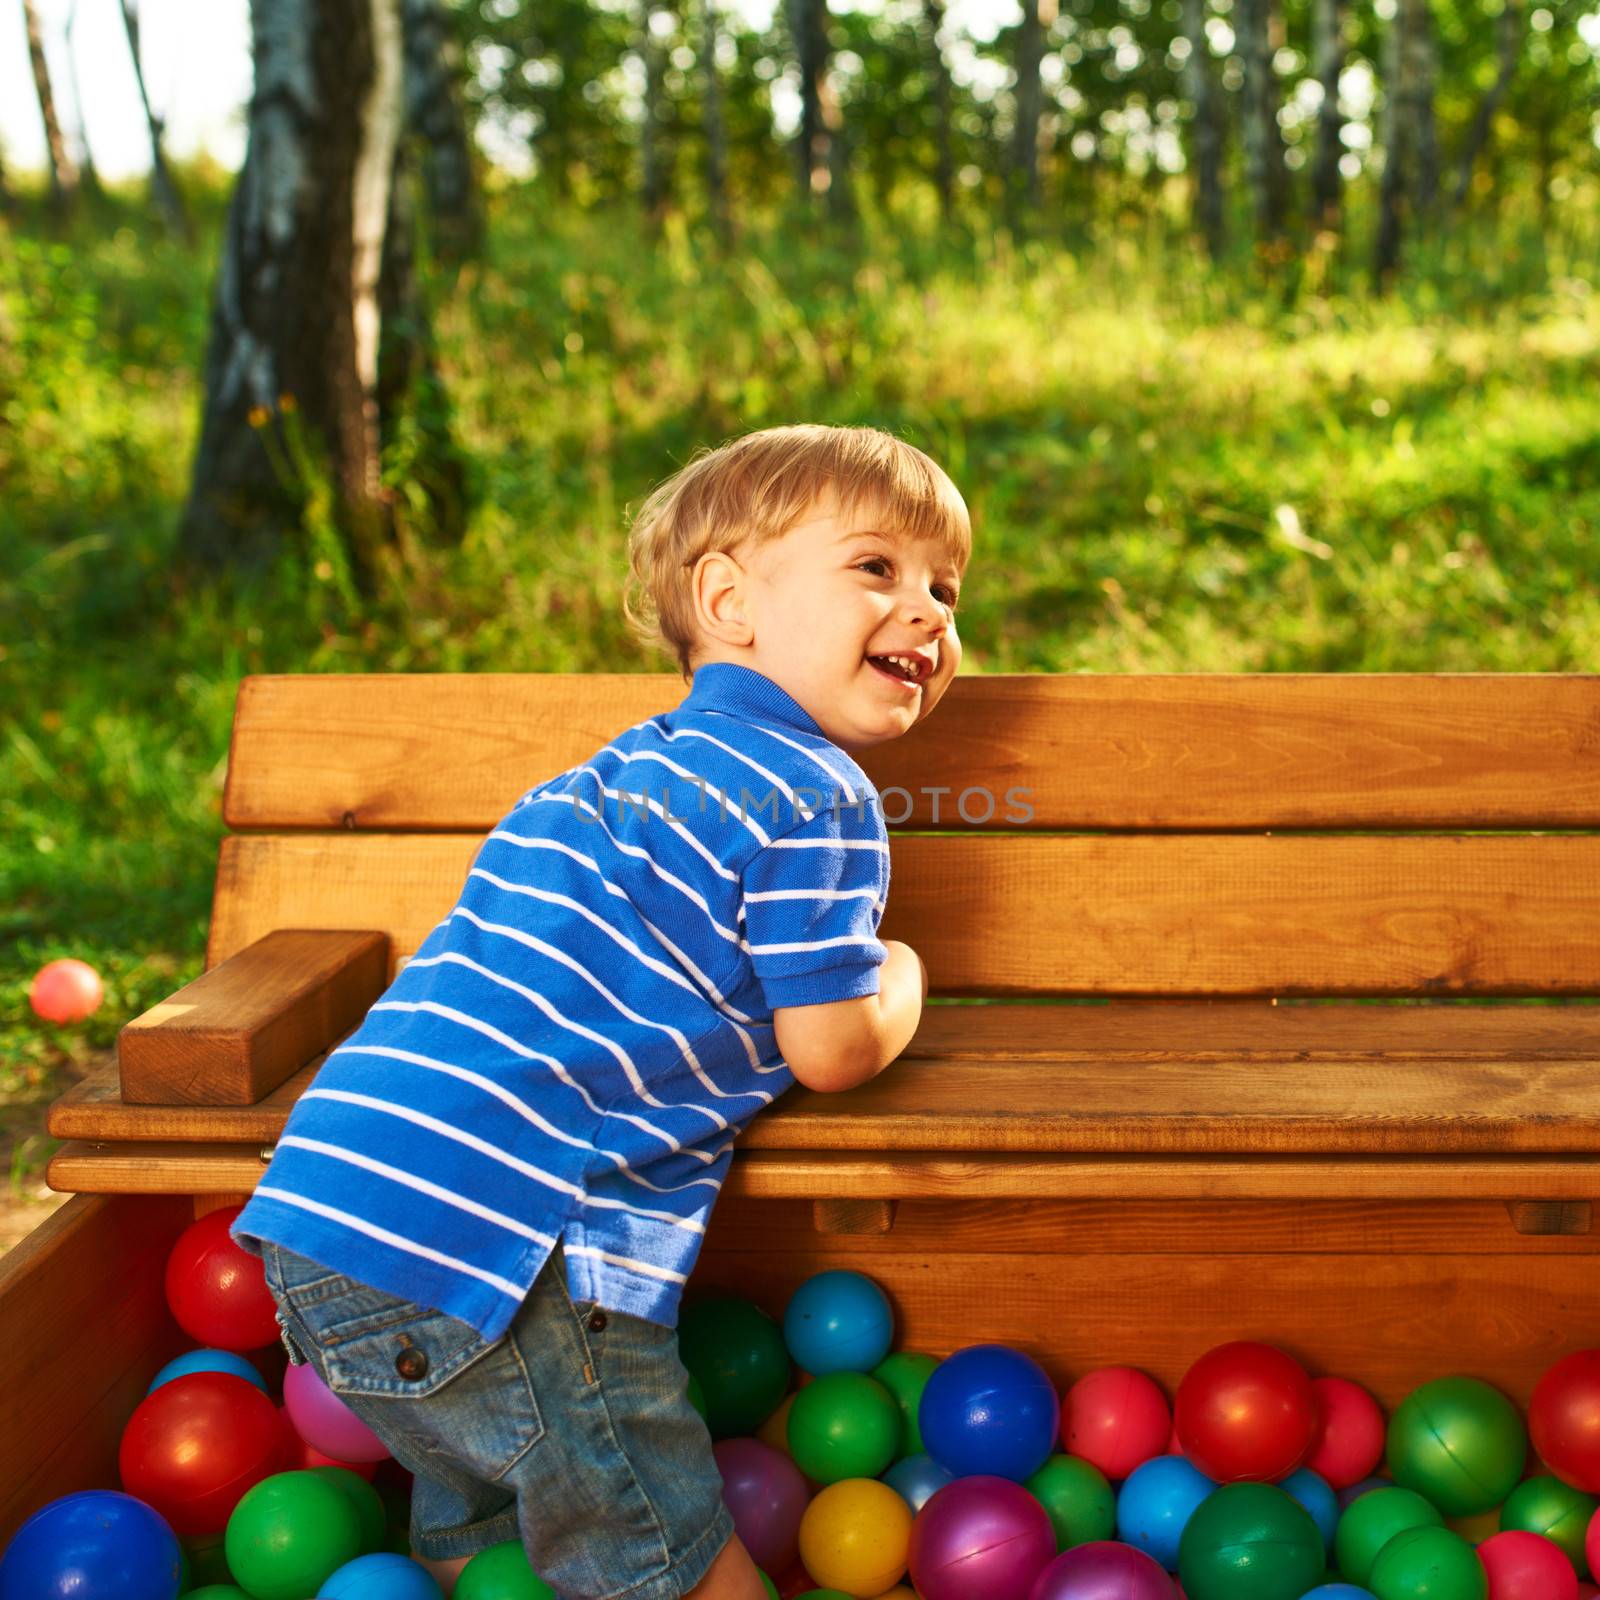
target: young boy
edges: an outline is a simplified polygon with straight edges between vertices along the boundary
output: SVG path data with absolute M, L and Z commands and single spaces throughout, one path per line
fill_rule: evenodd
M 448 1591 L 468 1557 L 520 1537 L 535 1571 L 568 1600 L 764 1600 L 765 1587 L 732 1528 L 705 1424 L 689 1403 L 675 1335 L 679 1303 L 740 1130 L 794 1081 L 827 1093 L 867 1081 L 906 1048 L 928 993 L 925 967 L 909 945 L 876 939 L 890 881 L 887 835 L 873 786 L 850 755 L 903 735 L 938 704 L 961 659 L 953 614 L 971 543 L 966 507 L 950 479 L 923 453 L 879 430 L 805 425 L 759 431 L 697 456 L 649 497 L 632 527 L 629 623 L 673 651 L 692 690 L 676 709 L 622 732 L 589 759 L 530 790 L 484 841 L 456 904 L 303 1094 L 233 1234 L 262 1259 L 292 1361 L 307 1360 L 414 1475 L 412 1546 Z

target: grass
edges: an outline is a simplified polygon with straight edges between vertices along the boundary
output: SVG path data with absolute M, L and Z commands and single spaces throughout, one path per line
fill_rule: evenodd
M 967 495 L 977 533 L 961 623 L 969 671 L 1571 671 L 1600 660 L 1600 306 L 1591 290 L 1592 243 L 1565 242 L 1511 283 L 1504 240 L 1457 238 L 1388 297 L 1299 293 L 1202 272 L 1186 245 L 1141 231 L 1077 256 L 1050 242 L 886 230 L 858 249 L 773 221 L 726 260 L 681 224 L 649 242 L 626 220 L 566 215 L 513 191 L 497 198 L 489 254 L 440 295 L 436 324 L 457 426 L 472 460 L 479 508 L 459 549 L 440 549 L 409 528 L 374 599 L 358 603 L 293 529 L 277 570 L 257 580 L 182 590 L 170 576 L 170 548 L 198 428 L 209 288 L 222 214 L 214 195 L 194 255 L 134 227 L 135 209 L 64 239 L 30 220 L 0 221 L 0 785 L 0 1101 L 33 1103 L 113 1041 L 117 1026 L 201 970 L 232 706 L 241 675 L 269 671 L 665 670 L 631 641 L 620 616 L 627 510 L 698 445 L 779 421 L 873 422 L 904 434 L 943 462 Z M 89 959 L 106 978 L 107 1004 L 87 1025 L 60 1031 L 36 1025 L 25 1003 L 27 979 L 47 958 Z M 25 1178 L 49 1151 L 37 1141 L 11 1160 Z

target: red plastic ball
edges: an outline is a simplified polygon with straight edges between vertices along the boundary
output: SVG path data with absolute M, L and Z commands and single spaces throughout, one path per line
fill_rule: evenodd
M 1578 1579 L 1569 1559 L 1555 1543 L 1535 1533 L 1524 1531 L 1504 1531 L 1491 1536 L 1475 1548 L 1488 1577 L 1488 1600 L 1577 1600 Z
M 128 1420 L 119 1446 L 119 1473 L 124 1490 L 154 1508 L 180 1536 L 221 1533 L 238 1501 L 251 1486 L 279 1470 L 284 1440 L 276 1406 L 257 1386 L 231 1373 L 195 1372 L 170 1380 L 140 1402 Z
M 1371 1475 L 1384 1453 L 1386 1441 L 1386 1424 L 1378 1403 L 1366 1389 L 1344 1378 L 1324 1377 L 1313 1380 L 1312 1388 L 1317 1417 L 1311 1448 L 1303 1466 L 1321 1476 L 1335 1490 L 1345 1489 Z
M 266 1285 L 261 1261 L 230 1240 L 227 1229 L 243 1207 L 214 1210 L 190 1225 L 176 1241 L 167 1261 L 165 1280 L 166 1295 L 173 1315 L 185 1332 L 203 1346 L 246 1352 L 274 1342 L 278 1335 L 274 1301 Z
M 1110 1481 L 1124 1480 L 1142 1462 L 1165 1452 L 1172 1425 L 1171 1411 L 1160 1387 L 1144 1373 L 1130 1367 L 1114 1366 L 1094 1370 L 1073 1384 L 1062 1401 L 1060 1431 L 1065 1452 L 1093 1463 Z
M 1589 1493 L 1600 1492 L 1600 1348 L 1570 1353 L 1547 1370 L 1534 1389 L 1529 1408 L 1529 1428 L 1533 1447 L 1552 1473 L 1568 1485 Z
M 1310 1379 L 1298 1362 L 1277 1347 L 1242 1340 L 1211 1349 L 1191 1366 L 1176 1390 L 1175 1421 L 1185 1455 L 1203 1473 L 1220 1483 L 1278 1480 L 1298 1468 L 1310 1449 L 1317 1413 Z
M 59 1024 L 81 1021 L 95 1012 L 103 1001 L 103 985 L 98 973 L 85 962 L 70 957 L 48 962 L 35 976 L 29 989 L 29 1002 L 34 1013 L 43 1020 Z

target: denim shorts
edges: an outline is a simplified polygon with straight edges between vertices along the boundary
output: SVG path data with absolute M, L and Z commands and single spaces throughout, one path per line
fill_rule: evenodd
M 699 1583 L 734 1531 L 706 1426 L 689 1401 L 674 1329 L 570 1297 L 559 1242 L 504 1336 L 491 1343 L 462 1320 L 388 1295 L 265 1240 L 261 1256 L 291 1362 L 307 1361 L 413 1475 L 412 1549 L 429 1560 L 450 1560 L 520 1537 L 533 1569 L 565 1600 L 676 1600 Z

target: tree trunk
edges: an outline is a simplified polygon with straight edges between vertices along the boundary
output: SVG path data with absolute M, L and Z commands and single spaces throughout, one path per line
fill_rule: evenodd
M 1312 28 L 1313 72 L 1323 91 L 1318 113 L 1316 143 L 1312 174 L 1313 211 L 1319 227 L 1337 232 L 1342 222 L 1342 176 L 1339 163 L 1343 153 L 1342 134 L 1344 119 L 1339 107 L 1339 82 L 1345 58 L 1343 0 L 1313 0 Z
M 1409 116 L 1415 160 L 1414 195 L 1416 214 L 1421 220 L 1430 217 L 1436 209 L 1439 190 L 1439 169 L 1435 109 L 1435 90 L 1437 75 L 1437 40 L 1431 0 L 1409 0 L 1413 15 L 1404 36 L 1403 47 L 1409 50 L 1412 60 L 1407 74 L 1410 91 Z
M 347 542 L 359 580 L 370 584 L 378 544 L 389 528 L 379 482 L 378 360 L 380 335 L 379 280 L 403 101 L 403 51 L 400 0 L 251 0 L 255 73 L 246 156 L 229 211 L 206 366 L 206 406 L 191 492 L 180 532 L 180 553 L 201 568 L 268 566 L 325 479 L 334 523 Z M 310 465 L 305 482 L 298 465 L 297 446 Z
M 1217 261 L 1225 250 L 1226 236 L 1222 172 L 1223 134 L 1217 86 L 1212 68 L 1210 47 L 1205 28 L 1205 0 L 1183 0 L 1183 26 L 1190 49 L 1183 70 L 1184 86 L 1194 107 L 1191 134 L 1193 166 L 1192 199 L 1194 226 L 1204 238 L 1211 258 Z
M 38 14 L 36 0 L 23 0 L 23 12 L 33 77 L 46 139 L 52 198 L 58 209 L 70 208 L 76 201 L 79 183 L 78 171 L 67 148 L 57 116 Z
M 84 101 L 76 68 L 75 33 L 78 16 L 78 0 L 71 0 L 63 30 L 69 84 L 76 113 L 75 141 L 80 152 L 79 171 L 82 192 L 93 202 L 102 198 L 104 191 L 88 140 L 83 109 Z
M 121 10 L 137 85 L 146 121 L 151 150 L 151 192 L 157 207 L 173 234 L 186 242 L 192 242 L 193 234 L 188 214 L 166 161 L 163 144 L 164 120 L 153 112 L 147 90 L 140 49 L 140 28 L 137 0 L 121 0 Z
M 844 218 L 853 212 L 840 138 L 842 120 L 828 73 L 830 48 L 827 35 L 825 0 L 788 0 L 788 12 L 801 78 L 801 118 L 796 145 L 802 196 L 808 202 L 825 196 L 830 214 Z
M 1016 40 L 1014 103 L 1015 111 L 1008 190 L 1014 221 L 1022 208 L 1036 209 L 1040 202 L 1038 146 L 1042 97 L 1041 68 L 1047 33 L 1055 18 L 1055 0 L 1022 0 L 1022 19 Z
M 950 76 L 939 39 L 939 33 L 944 23 L 945 11 L 943 0 L 924 0 L 923 12 L 926 30 L 933 90 L 935 158 L 935 185 L 939 200 L 941 218 L 947 222 L 952 218 L 954 205 L 954 171 L 952 129 L 952 97 Z
M 667 202 L 667 185 L 662 144 L 662 100 L 664 93 L 665 54 L 651 27 L 651 16 L 659 0 L 638 0 L 639 49 L 645 68 L 645 85 L 640 141 L 642 203 L 647 223 L 654 228 L 661 221 Z
M 718 20 L 715 0 L 702 0 L 703 46 L 703 107 L 705 150 L 705 176 L 708 204 L 715 231 L 725 245 L 732 240 L 726 180 L 727 158 L 723 118 L 720 74 L 717 62 Z
M 1273 58 L 1282 41 L 1282 17 L 1277 0 L 1238 0 L 1236 7 L 1238 45 L 1244 70 L 1242 123 L 1247 175 L 1251 190 L 1258 238 L 1266 242 L 1281 238 L 1286 229 L 1289 197 L 1282 134 L 1276 118 L 1279 104 Z
M 1407 111 L 1408 94 L 1405 77 L 1410 54 L 1402 47 L 1413 0 L 1399 0 L 1399 6 L 1384 38 L 1382 69 L 1384 96 L 1380 126 L 1385 155 L 1379 188 L 1379 216 L 1375 244 L 1374 274 L 1380 287 L 1388 283 L 1399 263 L 1408 197 L 1408 172 L 1413 156 L 1410 146 L 1411 127 Z
M 1463 204 L 1469 191 L 1475 166 L 1489 139 L 1495 115 L 1509 88 L 1518 67 L 1524 31 L 1524 0 L 1505 0 L 1497 25 L 1498 64 L 1496 78 L 1480 103 L 1463 142 L 1452 203 L 1457 208 Z
M 456 40 L 438 0 L 402 0 L 406 134 L 416 142 L 430 231 L 430 241 L 435 258 L 453 267 L 481 254 L 485 228 L 480 187 L 460 91 L 464 68 Z

